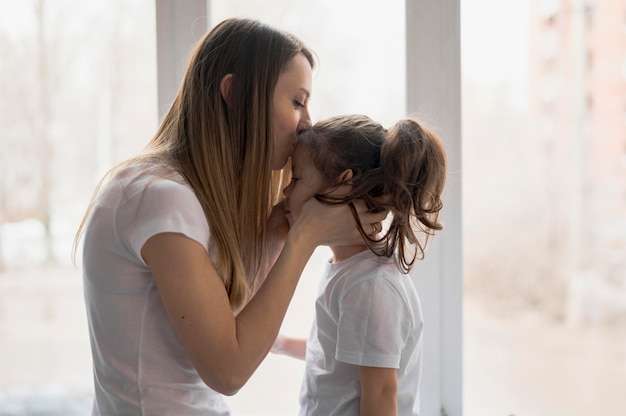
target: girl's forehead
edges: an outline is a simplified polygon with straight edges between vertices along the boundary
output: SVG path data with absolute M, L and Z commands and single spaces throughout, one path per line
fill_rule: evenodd
M 294 163 L 305 160 L 309 160 L 309 155 L 305 146 L 300 143 L 296 143 L 292 157 Z
M 292 155 L 292 166 L 293 170 L 300 172 L 304 170 L 308 171 L 312 170 L 316 170 L 313 164 L 313 161 L 309 149 L 305 146 L 297 144 Z

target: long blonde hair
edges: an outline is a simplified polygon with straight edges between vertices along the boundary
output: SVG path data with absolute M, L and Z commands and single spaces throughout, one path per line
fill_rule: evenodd
M 212 244 L 216 251 L 216 267 L 228 292 L 231 307 L 235 309 L 248 299 L 268 249 L 265 244 L 266 224 L 273 205 L 279 201 L 288 170 L 272 171 L 271 164 L 273 150 L 272 113 L 272 97 L 279 75 L 296 54 L 302 53 L 314 68 L 314 59 L 310 50 L 299 40 L 293 36 L 251 19 L 229 19 L 222 22 L 205 35 L 193 52 L 180 88 L 174 101 L 154 137 L 148 144 L 144 153 L 122 164 L 124 166 L 147 159 L 171 166 L 184 178 L 194 191 L 204 211 L 211 230 Z M 233 75 L 227 103 L 221 93 L 220 82 L 228 73 Z M 81 236 L 86 219 L 91 209 L 91 204 L 76 235 L 75 248 Z

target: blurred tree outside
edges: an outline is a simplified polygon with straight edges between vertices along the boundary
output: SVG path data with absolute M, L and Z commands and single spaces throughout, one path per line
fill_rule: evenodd
M 68 0 L 32 0 L 21 2 L 0 0 L 1 27 L 0 33 L 0 86 L 3 92 L 0 109 L 4 110 L 0 116 L 0 223 L 0 244 L 0 267 L 6 267 L 8 262 L 68 263 L 70 257 L 71 239 L 97 180 L 116 162 L 141 148 L 150 138 L 156 123 L 155 106 L 156 86 L 154 31 L 154 14 L 146 13 L 146 0 L 121 1 L 79 2 Z M 30 231 L 14 236 L 10 230 L 20 226 Z
M 48 0 L 36 0 L 22 4 L 22 14 L 17 11 L 10 16 L 16 20 L 15 24 L 34 28 L 32 31 L 23 30 L 12 36 L 3 33 L 2 52 L 3 57 L 1 71 L 4 111 L 5 117 L 0 125 L 3 132 L 4 151 L 1 156 L 3 169 L 1 216 L 2 222 L 18 222 L 30 219 L 39 220 L 43 231 L 43 262 L 57 263 L 56 253 L 53 249 L 52 213 L 54 201 L 53 197 L 59 186 L 56 166 L 59 144 L 55 139 L 55 129 L 65 113 L 60 93 L 69 86 L 71 73 L 66 70 L 72 66 L 81 44 L 77 38 L 67 33 L 65 18 L 69 16 Z

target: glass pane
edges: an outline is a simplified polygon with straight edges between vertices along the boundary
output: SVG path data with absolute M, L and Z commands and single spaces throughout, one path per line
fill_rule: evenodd
M 153 1 L 2 0 L 0 4 L 0 195 L 0 414 L 90 415 L 92 395 L 91 359 L 82 293 L 80 269 L 72 265 L 71 257 L 73 237 L 97 181 L 114 163 L 140 150 L 154 133 L 156 126 L 155 15 Z
M 464 280 L 465 284 L 464 404 L 467 415 L 619 415 L 626 406 L 622 386 L 626 385 L 626 255 L 626 127 L 623 116 L 626 91 L 623 75 L 623 59 L 626 49 L 624 26 L 625 2 L 539 0 L 504 2 L 493 0 L 462 1 L 463 91 Z

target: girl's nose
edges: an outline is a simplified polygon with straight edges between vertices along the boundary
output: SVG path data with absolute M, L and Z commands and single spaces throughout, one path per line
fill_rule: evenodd
M 286 187 L 284 188 L 282 192 L 285 197 L 289 197 L 290 192 L 291 194 L 292 183 L 291 183 Z

